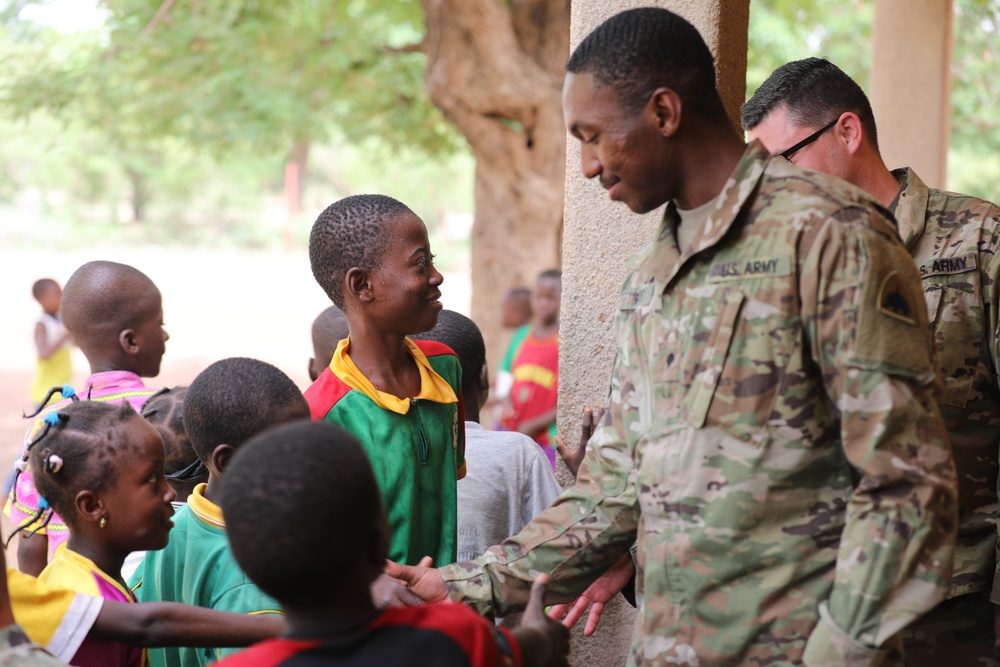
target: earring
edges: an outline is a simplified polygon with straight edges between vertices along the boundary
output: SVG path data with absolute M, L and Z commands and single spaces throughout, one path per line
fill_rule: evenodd
M 102 516 L 99 522 L 99 528 L 101 528 L 102 529 L 106 527 L 107 523 L 107 521 L 106 516 Z

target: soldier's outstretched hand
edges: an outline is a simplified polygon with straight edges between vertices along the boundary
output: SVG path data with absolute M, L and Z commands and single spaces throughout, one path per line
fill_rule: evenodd
M 430 603 L 437 602 L 447 599 L 447 590 L 440 570 L 423 565 L 428 561 L 428 557 L 424 557 L 417 566 L 404 565 L 387 560 L 383 573 L 404 584 L 408 590 L 425 602 Z
M 589 637 L 595 632 L 606 604 L 627 585 L 635 572 L 631 554 L 627 553 L 610 569 L 583 592 L 577 600 L 571 604 L 553 605 L 549 611 L 549 617 L 557 620 L 561 619 L 565 627 L 572 628 L 589 609 L 584 635 Z

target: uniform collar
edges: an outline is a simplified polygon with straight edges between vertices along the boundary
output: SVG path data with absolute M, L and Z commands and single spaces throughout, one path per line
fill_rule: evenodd
M 225 529 L 225 524 L 222 513 L 221 508 L 206 498 L 204 494 L 207 487 L 207 483 L 201 483 L 196 486 L 192 493 L 188 498 L 188 506 L 197 518 L 203 522 L 217 528 Z
M 341 340 L 331 360 L 330 369 L 333 374 L 350 387 L 366 395 L 381 408 L 400 414 L 407 414 L 411 403 L 411 399 L 398 397 L 378 390 L 358 368 L 348 354 L 350 338 Z M 458 399 L 453 388 L 432 368 L 425 354 L 411 339 L 405 338 L 407 350 L 418 366 L 421 383 L 420 391 L 414 399 L 425 400 L 446 404 L 457 403 Z
M 717 197 L 715 206 L 705 222 L 696 232 L 686 252 L 681 253 L 676 240 L 676 229 L 680 219 L 673 201 L 668 204 L 655 239 L 627 261 L 626 265 L 642 274 L 652 276 L 664 284 L 669 283 L 686 261 L 693 256 L 717 244 L 730 230 L 763 175 L 771 156 L 759 141 L 755 140 L 747 146 L 736 168 Z
M 929 189 L 910 167 L 904 167 L 892 171 L 892 175 L 900 182 L 902 187 L 895 200 L 890 206 L 896 219 L 899 235 L 908 251 L 923 234 L 926 226 L 926 213 L 929 194 Z

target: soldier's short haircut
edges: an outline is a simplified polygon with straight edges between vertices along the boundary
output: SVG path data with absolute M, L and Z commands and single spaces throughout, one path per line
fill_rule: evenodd
M 271 427 L 309 414 L 308 404 L 295 383 L 282 371 L 271 364 L 251 358 L 233 357 L 215 362 L 202 371 L 192 382 L 186 394 L 183 407 L 183 423 L 185 431 L 200 459 L 207 465 L 215 448 L 223 443 L 238 448 L 255 435 Z
M 237 563 L 259 588 L 283 604 L 300 609 L 322 607 L 341 594 L 345 583 L 358 576 L 358 565 L 371 554 L 369 541 L 381 519 L 382 507 L 379 489 L 366 454 L 355 438 L 343 429 L 330 423 L 299 420 L 276 428 L 250 439 L 234 458 L 223 477 L 221 505 L 226 521 L 226 531 Z
M 836 65 L 825 59 L 811 57 L 787 63 L 776 69 L 741 108 L 741 125 L 746 130 L 752 130 L 779 107 L 786 106 L 791 117 L 798 125 L 819 129 L 846 112 L 853 112 L 860 118 L 864 132 L 873 148 L 878 152 L 877 131 L 873 112 L 868 98 L 860 86 Z
M 590 73 L 602 84 L 612 86 L 618 93 L 623 107 L 630 111 L 641 109 L 648 101 L 653 91 L 660 87 L 666 87 L 676 91 L 683 101 L 702 114 L 717 119 L 727 117 L 717 90 L 713 56 L 696 28 L 677 14 L 658 8 L 640 8 L 622 12 L 605 21 L 586 37 L 573 52 L 566 66 L 567 71 L 575 74 Z
M 486 362 L 486 354 L 484 341 L 480 328 L 469 318 L 452 310 L 442 310 L 439 315 L 437 325 L 431 330 L 411 338 L 437 341 L 451 348 L 458 357 L 462 372 L 462 391 L 477 390 L 481 371 Z
M 346 197 L 330 205 L 319 215 L 312 228 L 309 243 L 309 254 L 312 273 L 318 283 L 337 307 L 344 309 L 344 298 L 343 285 L 345 276 L 350 269 L 356 267 L 366 271 L 374 270 L 387 247 L 390 237 L 386 227 L 387 222 L 402 215 L 412 214 L 412 210 L 397 200 L 387 196 L 370 194 Z

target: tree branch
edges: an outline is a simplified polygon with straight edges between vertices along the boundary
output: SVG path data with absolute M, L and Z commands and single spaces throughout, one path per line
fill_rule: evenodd
M 163 0 L 163 2 L 150 21 L 143 29 L 140 33 L 140 39 L 152 32 L 167 15 L 176 0 Z
M 418 43 L 405 45 L 400 47 L 381 47 L 380 52 L 387 55 L 392 55 L 406 53 L 425 52 L 425 40 Z

